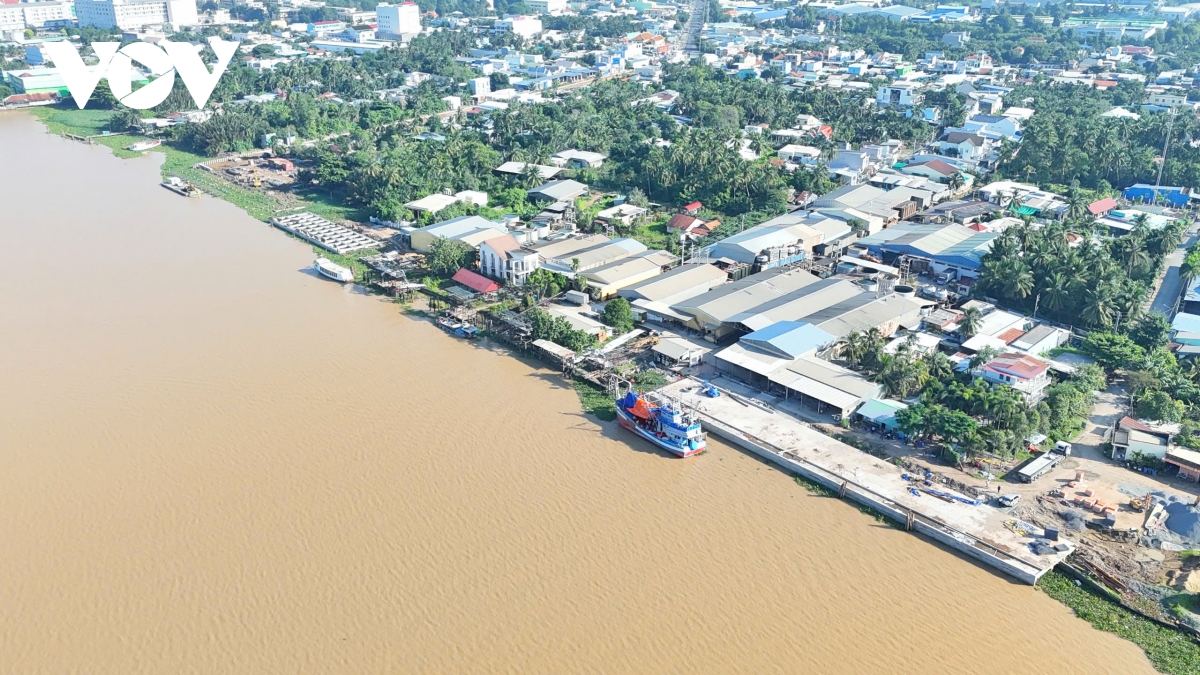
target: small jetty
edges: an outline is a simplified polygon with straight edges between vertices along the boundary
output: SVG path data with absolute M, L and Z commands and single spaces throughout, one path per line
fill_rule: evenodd
M 172 176 L 161 184 L 163 187 L 183 196 L 197 198 L 201 196 L 201 191 L 191 184 L 184 181 L 177 177 Z

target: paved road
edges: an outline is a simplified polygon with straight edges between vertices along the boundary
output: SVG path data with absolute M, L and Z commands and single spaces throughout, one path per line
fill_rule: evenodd
M 1170 317 L 1175 307 L 1177 299 L 1183 291 L 1183 282 L 1179 275 L 1179 268 L 1183 260 L 1187 248 L 1197 241 L 1197 236 L 1193 235 L 1186 240 L 1182 245 L 1169 255 L 1166 261 L 1166 271 L 1162 282 L 1151 304 L 1151 310 L 1162 313 Z
M 682 32 L 681 47 L 689 55 L 693 55 L 699 52 L 698 37 L 706 19 L 708 4 L 707 0 L 694 0 L 690 9 L 689 20 Z

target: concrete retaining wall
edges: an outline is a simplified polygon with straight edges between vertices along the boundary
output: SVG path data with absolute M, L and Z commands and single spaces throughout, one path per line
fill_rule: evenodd
M 704 414 L 704 425 L 707 430 L 789 471 L 840 494 L 845 484 L 844 496 L 897 522 L 908 525 L 910 514 L 909 510 L 848 481 L 844 481 L 834 474 L 806 461 L 791 459 Z M 944 545 L 1003 572 L 1027 584 L 1034 585 L 1045 572 L 1025 563 L 1009 559 L 980 547 L 981 542 L 972 536 L 929 520 L 917 512 L 913 512 L 911 529 Z

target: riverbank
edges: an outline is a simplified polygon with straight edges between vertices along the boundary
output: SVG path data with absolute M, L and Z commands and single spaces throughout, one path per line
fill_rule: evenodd
M 909 609 L 912 611 L 921 610 L 929 615 L 930 624 L 940 626 L 937 631 L 950 638 L 955 633 L 949 632 L 949 622 L 953 621 L 955 628 L 966 625 L 968 618 L 959 611 L 966 609 L 972 620 L 995 626 L 1002 619 L 1003 613 L 994 617 L 988 612 L 995 613 L 996 608 L 989 608 L 989 604 L 977 602 L 971 593 L 977 593 L 982 586 L 986 591 L 985 596 L 1007 592 L 1001 587 L 992 588 L 992 580 L 988 574 L 979 574 L 973 569 L 964 569 L 972 566 L 954 566 L 950 571 L 942 572 L 939 580 L 920 579 L 920 590 L 914 589 L 913 580 L 918 578 L 923 569 L 928 569 L 928 550 L 918 551 L 906 548 L 904 543 L 888 539 L 889 553 L 885 564 L 870 560 L 871 552 L 878 549 L 867 549 L 849 554 L 839 550 L 838 544 L 844 544 L 846 539 L 855 540 L 862 538 L 873 546 L 880 544 L 872 532 L 858 532 L 867 528 L 847 527 L 848 532 L 839 536 L 840 542 L 833 544 L 828 541 L 828 528 L 839 528 L 838 522 L 831 518 L 829 513 L 820 510 L 822 526 L 815 539 L 809 539 L 804 528 L 805 522 L 815 522 L 794 518 L 787 518 L 787 514 L 776 513 L 782 500 L 795 497 L 785 492 L 775 492 L 768 490 L 761 492 L 745 491 L 755 489 L 762 489 L 762 479 L 750 479 L 760 468 L 755 461 L 742 461 L 735 456 L 719 452 L 710 457 L 709 466 L 703 466 L 698 462 L 691 462 L 691 466 L 680 466 L 681 462 L 655 462 L 654 456 L 643 456 L 633 453 L 619 455 L 616 461 L 611 462 L 611 470 L 617 477 L 609 481 L 604 471 L 596 471 L 593 465 L 582 466 L 578 461 L 585 456 L 595 456 L 601 453 L 578 453 L 577 450 L 584 446 L 584 442 L 597 435 L 588 423 L 587 436 L 578 435 L 569 437 L 560 434 L 544 443 L 553 451 L 536 455 L 533 462 L 553 461 L 557 458 L 564 458 L 564 453 L 570 454 L 570 461 L 559 460 L 563 467 L 551 477 L 558 482 L 565 483 L 576 473 L 583 473 L 588 475 L 588 483 L 598 485 L 617 494 L 622 495 L 622 503 L 629 501 L 631 513 L 640 518 L 647 514 L 663 514 L 661 524 L 656 520 L 655 537 L 670 540 L 680 536 L 673 527 L 668 530 L 665 525 L 688 521 L 686 529 L 704 532 L 704 539 L 718 539 L 731 548 L 758 546 L 766 545 L 766 550 L 762 551 L 755 550 L 758 555 L 771 560 L 778 558 L 788 558 L 787 565 L 770 566 L 766 568 L 746 569 L 744 565 L 731 566 L 719 556 L 713 561 L 713 551 L 708 551 L 702 542 L 688 542 L 688 546 L 682 546 L 670 556 L 671 578 L 686 579 L 686 586 L 691 587 L 702 586 L 717 595 L 721 594 L 703 581 L 705 572 L 714 569 L 730 569 L 732 577 L 719 579 L 718 584 L 734 585 L 734 580 L 740 586 L 747 579 L 761 573 L 763 579 L 774 579 L 768 592 L 748 591 L 730 600 L 744 602 L 747 596 L 755 599 L 755 603 L 745 603 L 771 608 L 784 616 L 786 607 L 804 607 L 815 614 L 805 615 L 805 621 L 812 621 L 816 626 L 831 625 L 833 621 L 850 624 L 846 630 L 852 634 L 856 633 L 857 628 L 847 616 L 854 614 L 854 598 L 848 603 L 841 597 L 830 615 L 822 616 L 824 604 L 827 598 L 822 597 L 822 589 L 839 589 L 847 584 L 847 580 L 839 569 L 828 569 L 830 558 L 841 566 L 852 566 L 858 579 L 852 583 L 860 588 L 865 595 L 871 596 L 867 607 L 877 607 L 879 596 L 888 594 L 890 589 L 902 590 L 901 597 L 896 598 L 896 602 L 903 604 L 909 599 L 919 597 L 922 601 L 922 607 Z M 524 372 L 520 369 L 512 369 L 507 366 L 500 366 L 475 377 L 473 373 L 472 386 L 485 388 L 485 392 L 495 401 L 467 399 L 470 405 L 474 406 L 472 415 L 481 414 L 474 408 L 496 405 L 496 401 L 503 402 L 500 406 L 507 417 L 517 395 L 528 396 L 534 388 L 522 387 L 513 387 L 506 379 L 503 387 L 488 387 L 488 383 L 493 382 L 501 376 L 511 376 L 513 372 Z M 554 495 L 552 500 L 545 500 L 545 496 L 532 502 L 540 505 L 547 503 L 556 510 L 556 518 L 560 518 L 559 510 L 564 508 L 562 504 L 579 504 L 591 513 L 604 515 L 608 522 L 617 522 L 623 530 L 628 530 L 632 516 L 618 510 L 616 518 L 613 517 L 613 507 L 606 503 L 601 504 L 600 508 L 580 499 L 579 485 L 571 483 L 570 495 Z M 378 397 L 380 388 L 389 393 L 389 383 L 370 376 L 370 371 L 352 371 L 353 378 L 339 371 L 324 380 L 319 380 L 325 387 L 336 386 L 337 382 L 348 378 L 355 382 L 354 392 L 350 393 L 358 405 L 370 406 L 370 399 Z M 483 462 L 486 467 L 486 459 L 474 455 L 483 453 L 473 453 L 469 458 L 470 465 L 461 467 L 454 475 L 456 482 L 467 482 L 474 476 L 481 476 L 487 479 L 485 484 L 473 485 L 474 494 L 488 496 L 497 491 L 497 487 L 513 480 L 505 474 L 497 478 L 495 473 L 480 470 L 478 462 Z M 772 632 L 773 621 L 755 621 L 753 616 L 735 617 L 746 621 L 726 621 L 727 615 L 709 613 L 708 616 L 720 617 L 722 626 L 738 625 L 749 626 L 757 626 L 756 635 L 768 635 L 771 645 L 779 645 L 783 643 L 796 644 L 801 638 L 792 631 L 782 634 Z M 690 638 L 695 639 L 696 633 L 708 633 L 721 640 L 720 653 L 736 652 L 741 647 L 762 644 L 743 635 L 739 639 L 720 631 L 720 627 L 713 632 L 713 626 L 705 626 L 702 620 L 697 626 L 703 631 L 689 631 Z M 723 490 L 728 486 L 730 494 L 720 494 L 711 501 L 703 495 L 697 496 L 696 487 L 691 476 L 702 477 L 707 473 L 716 471 L 716 467 L 720 467 L 720 477 L 712 484 L 719 484 Z M 905 634 L 906 626 L 893 627 L 894 640 L 902 644 L 922 644 L 929 645 L 937 636 L 917 631 L 912 635 Z M 256 485 L 256 490 L 264 490 L 277 481 L 282 479 L 285 485 L 291 474 L 295 472 L 292 467 L 295 463 L 291 456 L 295 449 L 289 448 L 286 464 L 272 467 L 277 471 L 274 477 L 260 485 Z M 553 539 L 561 545 L 564 541 L 569 544 L 563 550 L 571 554 L 569 563 L 564 560 L 564 567 L 579 569 L 589 574 L 595 574 L 587 565 L 586 556 L 578 555 L 581 551 L 570 549 L 571 538 L 569 534 L 563 539 Z M 629 480 L 628 472 L 631 464 L 641 469 L 643 465 L 652 467 L 657 471 L 668 474 L 671 483 L 666 481 L 650 483 L 641 476 L 635 476 L 636 480 Z M 887 671 L 882 665 L 890 662 L 863 663 L 862 659 L 854 662 L 854 654 L 847 658 L 843 655 L 837 655 L 842 660 L 824 662 L 825 668 L 815 668 L 814 671 L 836 671 L 828 666 L 834 663 L 857 665 L 865 671 Z M 474 451 L 479 440 L 472 438 L 465 441 L 461 441 L 456 427 L 455 443 L 443 449 L 446 455 L 467 456 L 463 454 Z M 502 453 L 512 459 L 519 450 L 522 454 L 520 460 L 511 463 L 524 465 L 523 472 L 530 473 L 529 461 L 526 455 L 527 447 L 513 448 L 507 446 L 503 448 L 486 447 L 487 453 L 498 456 Z M 754 494 L 764 502 L 769 502 L 770 513 L 745 513 L 749 510 L 758 510 L 751 506 L 744 506 L 740 502 L 731 510 L 731 500 L 754 501 L 759 500 L 745 500 L 745 494 Z M 940 654 L 939 658 L 947 658 L 948 653 L 953 651 L 955 655 L 970 656 L 973 663 L 980 663 L 979 659 L 986 656 L 964 650 L 961 645 L 970 644 L 970 639 L 955 638 L 954 642 L 956 646 L 954 650 L 937 650 Z M 389 407 L 378 410 L 378 419 L 389 419 L 389 424 L 381 428 L 370 428 L 376 434 L 383 434 L 390 429 L 394 430 L 396 402 L 389 399 Z M 706 515 L 719 515 L 731 512 L 736 518 L 731 517 L 732 527 L 726 532 L 723 527 L 712 530 L 712 524 L 702 517 Z M 673 610 L 671 616 L 680 623 L 688 623 L 692 616 L 688 611 L 681 611 L 670 601 L 659 601 L 660 606 Z M 707 643 L 697 644 L 680 641 L 679 645 L 688 644 L 688 652 L 696 658 L 713 655 L 706 647 Z M 443 380 L 432 380 L 432 382 L 441 382 L 447 387 L 459 387 L 454 389 L 455 395 L 465 399 L 468 389 L 451 377 Z M 368 450 L 362 450 L 370 440 L 371 436 L 365 435 L 354 436 L 355 446 L 355 456 L 366 452 L 369 459 L 375 456 Z M 326 439 L 337 434 L 330 434 L 329 429 L 321 429 L 318 424 L 315 429 L 313 423 L 306 423 L 304 429 L 315 437 Z M 496 430 L 496 436 L 508 437 L 517 437 L 519 431 L 516 426 L 508 425 Z M 281 389 L 281 400 L 287 401 L 287 408 L 296 408 L 293 389 Z M 394 436 L 388 438 L 389 446 L 386 450 L 389 456 L 409 448 L 403 447 L 403 439 L 398 448 Z M 499 568 L 508 569 L 510 562 L 488 560 L 487 572 L 494 573 Z M 812 653 L 820 653 L 821 645 L 807 645 L 810 651 L 809 655 L 791 656 L 787 658 L 798 658 L 792 663 L 807 663 L 798 659 L 812 658 Z M 438 403 L 448 409 L 453 405 L 455 411 L 460 411 L 463 404 L 462 400 L 443 400 Z M 586 530 L 574 521 L 577 531 L 604 531 L 600 539 L 620 533 L 618 531 L 608 532 L 602 524 L 599 529 Z M 327 285 L 317 286 L 320 290 L 316 295 L 331 294 L 341 303 L 342 297 Z M 819 573 L 815 578 L 797 577 L 797 568 L 808 568 Z M 570 411 L 561 411 L 551 407 L 537 412 L 542 416 L 549 417 L 553 414 L 575 414 Z M 1012 607 L 1009 603 L 1016 603 L 1015 607 L 1025 608 L 1019 600 L 1006 597 L 1006 601 L 1000 603 L 1000 610 Z M 398 527 L 402 532 L 406 527 L 411 528 L 420 523 L 420 519 L 404 519 Z M 1003 667 L 1012 671 L 1013 663 L 1004 663 L 998 659 L 988 662 L 996 667 L 997 674 Z M 422 417 L 429 416 L 436 419 L 436 413 L 425 412 L 421 414 L 409 414 L 406 418 L 417 420 L 413 424 L 419 424 Z M 385 491 L 379 493 L 390 499 L 403 490 L 396 490 L 394 485 L 387 485 Z M 254 443 L 258 444 L 270 441 L 264 432 L 255 431 L 253 435 Z M 723 659 L 719 661 L 707 661 L 708 669 L 717 669 L 731 664 Z M 758 527 L 750 522 L 767 515 L 770 521 L 770 527 Z M 642 644 L 656 645 L 655 640 L 647 636 L 653 633 L 651 628 L 641 634 Z M 906 555 L 917 555 L 914 559 L 924 562 L 925 567 L 908 566 Z M 311 324 L 304 323 L 293 326 L 292 335 L 302 330 L 312 330 Z M 612 601 L 609 589 L 620 586 L 616 584 L 598 583 L 606 589 L 604 596 Z M 943 669 L 950 670 L 967 667 L 965 663 L 952 665 L 942 661 Z M 545 549 L 544 540 L 540 536 L 531 548 L 541 551 Z M 642 572 L 657 568 L 661 560 L 648 561 Z M 820 550 L 820 555 L 814 556 L 814 560 L 804 557 L 804 550 Z M 517 417 L 521 414 L 529 414 L 528 405 L 515 410 L 511 417 Z M 564 586 L 575 590 L 584 589 L 584 600 L 586 598 L 587 585 L 580 586 L 573 584 L 566 586 L 563 580 L 553 582 L 563 581 Z M 465 352 L 452 350 L 445 358 L 463 358 Z M 798 596 L 787 595 L 787 590 L 797 588 L 806 590 Z M 323 496 L 334 490 L 324 490 L 326 483 L 318 483 L 317 488 Z M 247 460 L 243 458 L 232 458 L 236 460 L 231 466 L 241 467 Z M 198 323 L 202 325 L 223 325 L 230 322 L 209 321 Z M 944 592 L 951 601 L 943 608 L 940 595 Z M 422 383 L 413 383 L 408 392 L 419 392 Z M 612 561 L 606 561 L 607 569 L 620 569 L 621 562 L 612 565 Z M 545 510 L 541 509 L 535 517 L 544 520 L 557 520 L 546 518 Z M 752 537 L 738 539 L 737 532 L 744 532 L 752 533 Z M 612 446 L 599 446 L 588 450 L 601 449 L 611 454 Z M 411 507 L 404 511 L 402 503 L 397 512 L 406 515 L 413 512 Z M 641 488 L 653 488 L 645 498 L 641 498 Z M 595 540 L 588 538 L 587 549 L 592 550 L 596 545 Z M 458 520 L 449 521 L 442 524 L 443 527 L 451 527 L 458 524 Z M 1085 635 L 1072 634 L 1072 638 L 1081 642 L 1086 639 Z M 404 555 L 399 557 L 408 558 L 412 553 L 412 549 L 396 549 L 404 551 Z M 786 536 L 775 539 L 776 530 L 786 532 Z M 439 565 L 436 570 L 441 574 L 446 574 L 445 565 Z M 389 372 L 394 372 L 398 365 L 387 362 L 382 362 L 390 365 Z M 271 531 L 288 533 L 289 528 L 281 527 Z M 428 621 L 422 623 L 414 619 L 414 625 L 429 626 Z M 355 646 L 361 639 L 361 635 L 353 634 Z M 323 405 L 337 399 L 330 395 L 328 401 L 323 397 Z M 306 540 L 320 538 L 304 532 Z M 472 549 L 478 549 L 478 538 L 472 541 Z M 324 357 L 324 352 L 315 350 L 310 353 Z M 323 448 L 322 456 L 329 455 L 328 448 Z M 677 504 L 682 504 L 685 509 L 672 509 Z M 661 621 L 663 613 L 655 616 L 655 621 Z M 341 484 L 328 484 L 334 488 L 341 489 Z M 349 479 L 345 477 L 337 477 L 338 483 Z M 625 543 L 618 537 L 613 537 L 614 542 Z M 326 310 L 336 309 L 339 305 L 330 305 Z M 631 556 L 630 549 L 626 548 L 623 554 Z M 380 354 L 372 352 L 372 358 L 380 358 Z M 486 513 L 484 518 L 495 518 L 491 513 Z M 1038 621 L 1052 617 L 1040 617 L 1030 621 Z M 329 424 L 337 421 L 327 419 L 322 421 Z M 947 619 L 947 626 L 940 625 L 943 619 Z M 372 362 L 372 368 L 381 368 L 378 364 Z M 726 465 L 717 465 L 717 461 L 726 461 Z M 404 615 L 392 609 L 392 615 Z M 424 439 L 424 436 L 414 435 L 409 437 Z M 863 631 L 868 631 L 871 626 L 862 626 Z M 216 449 L 222 449 L 221 443 L 216 443 Z M 346 322 L 347 327 L 353 327 L 353 322 Z M 680 636 L 669 633 L 673 640 Z M 953 579 L 953 583 L 943 583 L 947 579 Z M 478 366 L 475 360 L 469 360 L 472 365 Z M 625 616 L 621 616 L 622 625 L 625 625 Z M 486 640 L 487 631 L 480 631 Z M 457 583 L 455 587 L 470 587 Z M 293 299 L 300 302 L 308 297 Z M 281 353 L 281 360 L 289 355 Z M 679 485 L 681 489 L 674 489 L 672 485 Z M 389 324 L 387 328 L 395 329 L 394 325 Z M 365 392 L 371 392 L 373 396 L 366 396 Z M 372 597 L 378 597 L 380 593 L 373 593 Z M 994 603 L 994 599 L 989 597 L 988 602 Z M 687 656 L 680 663 L 688 662 Z M 372 325 L 372 329 L 378 329 L 378 325 Z M 366 336 L 366 340 L 372 340 L 372 336 Z M 312 386 L 313 382 L 306 382 L 307 386 Z M 493 424 L 503 424 L 503 422 L 489 422 Z M 870 615 L 864 608 L 864 616 Z M 787 625 L 788 621 L 781 621 L 782 625 Z M 359 345 L 367 344 L 364 339 Z M 208 305 L 201 308 L 208 311 Z M 595 626 L 588 626 L 593 632 Z M 247 315 L 242 321 L 253 316 Z M 439 429 L 444 437 L 444 429 Z M 666 518 L 666 514 L 670 514 L 672 518 Z M 901 549 L 905 554 L 897 554 Z M 627 556 L 619 560 L 629 560 Z M 379 577 L 387 577 L 385 572 Z M 597 578 L 584 577 L 584 580 Z M 365 336 L 354 335 L 360 339 Z M 475 385 L 476 377 L 480 382 Z M 311 370 L 317 366 L 308 366 Z M 355 513 L 348 509 L 346 513 Z M 539 589 L 546 589 L 543 584 Z M 610 602 L 605 607 L 612 607 Z M 636 616 L 631 621 L 638 621 Z M 1048 644 L 1045 649 L 1052 649 Z M 650 606 L 656 603 L 647 602 Z M 224 452 L 220 457 L 224 460 Z M 357 554 L 362 552 L 351 550 Z M 503 416 L 499 419 L 509 419 Z M 581 466 L 586 470 L 581 472 Z M 143 482 L 149 485 L 153 482 Z M 519 645 L 522 640 L 516 640 Z M 368 419 L 365 415 L 360 418 Z M 249 416 L 260 421 L 257 417 Z M 263 413 L 270 414 L 270 410 Z M 383 456 L 382 449 L 379 456 Z M 445 556 L 438 556 L 444 560 Z M 979 671 L 993 671 L 984 669 Z M 685 513 L 676 513 L 681 510 Z M 602 430 L 601 435 L 607 431 Z M 364 384 L 358 383 L 365 380 Z M 779 650 L 779 646 L 773 648 Z M 653 453 L 643 453 L 649 455 Z
M 1194 675 L 1200 672 L 1200 646 L 1191 638 L 1177 631 L 1157 624 L 1124 608 L 1112 598 L 1078 584 L 1068 576 L 1055 570 L 1044 575 L 1037 585 L 1046 594 L 1071 608 L 1076 615 L 1099 630 L 1112 633 L 1137 645 L 1143 650 L 1156 669 L 1167 675 Z

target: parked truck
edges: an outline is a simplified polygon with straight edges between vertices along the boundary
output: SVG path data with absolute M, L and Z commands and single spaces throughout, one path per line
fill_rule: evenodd
M 1015 472 L 1015 477 L 1022 482 L 1029 483 L 1044 475 L 1065 459 L 1065 455 L 1054 452 L 1046 452 L 1030 460 Z

